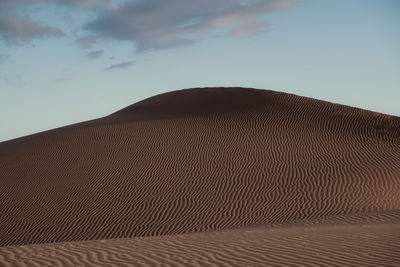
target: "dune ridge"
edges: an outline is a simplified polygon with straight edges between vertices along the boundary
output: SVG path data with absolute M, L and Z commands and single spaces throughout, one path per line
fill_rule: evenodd
M 171 235 L 309 220 L 324 218 L 400 210 L 400 118 L 299 96 L 271 91 L 245 88 L 200 88 L 183 90 L 156 96 L 135 104 L 103 118 L 0 143 L 0 246 L 12 246 L 45 243 Z

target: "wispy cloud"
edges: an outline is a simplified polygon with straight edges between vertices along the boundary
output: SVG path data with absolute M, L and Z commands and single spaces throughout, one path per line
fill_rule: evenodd
M 63 32 L 53 27 L 47 26 L 42 25 L 33 21 L 27 16 L 22 16 L 15 14 L 11 15 L 6 15 L 0 16 L 0 35 L 5 41 L 9 43 L 22 42 L 26 42 L 30 41 L 35 38 L 47 36 L 64 36 Z
M 65 35 L 61 30 L 49 25 L 45 25 L 35 21 L 29 16 L 29 12 L 20 12 L 31 5 L 47 3 L 56 6 L 66 6 L 73 10 L 88 10 L 96 15 L 93 20 L 74 30 L 78 32 L 86 31 L 85 35 L 78 37 L 76 41 L 82 48 L 90 48 L 92 44 L 104 38 L 136 42 L 138 50 L 157 49 L 190 44 L 205 38 L 224 35 L 228 35 L 236 37 L 241 37 L 262 32 L 268 27 L 264 17 L 268 13 L 289 8 L 297 0 L 162 0 L 33 0 L 0 0 L 0 37 L 9 43 L 18 42 L 28 42 L 36 38 L 41 38 L 47 36 L 60 36 Z
M 103 3 L 110 1 L 111 0 L 0 0 L 0 9 L 3 11 L 10 10 L 8 9 L 22 7 L 33 4 L 48 3 L 60 5 L 76 7 L 85 8 L 90 8 L 96 5 L 96 4 Z
M 99 36 L 92 34 L 88 34 L 90 35 L 85 35 L 81 37 L 79 37 L 76 41 L 81 47 L 87 49 L 91 48 L 94 43 L 99 39 Z
M 120 69 L 130 67 L 133 63 L 133 61 L 129 61 L 131 62 L 124 62 L 116 64 L 110 65 L 109 67 L 105 68 L 105 70 L 109 71 L 107 70 Z
M 38 4 L 47 3 L 54 5 L 65 6 L 82 9 L 83 8 L 88 9 L 90 8 L 95 9 L 96 4 L 109 1 L 107 0 L 0 0 L 0 39 L 3 39 L 7 44 L 24 43 L 29 42 L 37 38 L 41 38 L 51 36 L 65 36 L 65 34 L 59 29 L 52 26 L 40 23 L 32 19 L 25 10 L 29 6 Z
M 97 59 L 102 55 L 103 51 L 99 50 L 97 51 L 92 51 L 87 53 L 86 56 L 86 57 L 94 59 Z
M 106 0 L 56 0 L 52 2 L 54 2 L 58 4 L 61 4 L 69 6 L 73 6 L 84 7 L 89 8 L 94 6 L 99 3 L 106 2 L 108 1 Z M 47 2 L 51 2 L 48 0 L 47 0 Z
M 267 13 L 288 8 L 293 4 L 294 0 L 212 0 L 191 1 L 183 0 L 141 0 L 124 2 L 111 8 L 104 8 L 98 15 L 97 19 L 87 24 L 86 29 L 92 31 L 95 35 L 121 40 L 128 40 L 135 41 L 140 49 L 154 49 L 187 44 L 197 41 L 191 37 L 196 34 L 207 33 L 212 33 L 216 31 L 224 31 L 234 36 L 242 37 L 252 33 L 260 32 L 267 25 L 261 18 Z

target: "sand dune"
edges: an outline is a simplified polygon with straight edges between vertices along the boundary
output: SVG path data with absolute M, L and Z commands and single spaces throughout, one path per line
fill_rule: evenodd
M 317 221 L 305 221 L 277 226 L 259 227 L 222 231 L 170 236 L 136 238 L 132 239 L 115 239 L 91 241 L 82 241 L 9 247 L 3 247 L 0 251 L 0 265 L 9 266 L 57 266 L 283 266 L 400 266 L 399 256 L 400 248 L 400 211 L 356 216 L 341 216 L 340 220 L 330 218 Z
M 157 96 L 140 102 L 106 117 L 0 143 L 0 246 L 11 246 L 44 243 L 170 235 L 308 220 L 400 210 L 400 118 L 284 93 L 262 90 L 239 88 L 202 88 L 178 91 Z

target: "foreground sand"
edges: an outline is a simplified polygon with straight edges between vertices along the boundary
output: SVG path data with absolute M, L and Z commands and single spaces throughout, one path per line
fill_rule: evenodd
M 332 218 L 316 221 L 303 221 L 279 226 L 257 227 L 218 232 L 128 239 L 117 239 L 33 245 L 14 247 L 4 247 L 0 249 L 0 265 L 9 266 L 150 266 L 382 266 L 400 266 L 400 212 L 389 212 L 359 216 L 343 216 L 339 218 Z
M 0 247 L 59 242 L 172 235 L 292 222 L 299 220 L 309 220 L 399 211 L 400 204 L 400 118 L 302 97 L 270 91 L 239 88 L 205 88 L 178 91 L 153 97 L 126 108 L 107 117 L 0 143 Z M 348 231 L 322 226 L 330 236 L 327 241 L 332 249 L 336 246 L 334 235 L 345 237 Z M 396 222 L 389 226 L 370 226 L 383 235 L 380 240 L 390 239 L 390 232 L 398 231 Z M 274 239 L 247 240 L 261 246 L 259 242 L 274 242 L 296 246 L 282 232 Z M 369 251 L 386 252 L 385 242 L 370 242 L 364 254 L 369 255 Z M 363 244 L 365 230 L 359 226 L 357 241 L 344 241 L 349 248 Z M 306 240 L 319 239 L 309 227 L 292 234 L 306 236 Z M 128 247 L 137 241 L 124 239 L 120 241 L 114 240 L 105 243 L 121 242 Z M 269 232 L 261 231 L 260 235 L 268 236 Z M 392 248 L 398 253 L 398 245 Z M 93 246 L 104 244 L 94 242 Z

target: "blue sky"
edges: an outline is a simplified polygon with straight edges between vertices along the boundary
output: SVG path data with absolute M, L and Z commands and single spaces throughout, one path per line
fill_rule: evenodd
M 400 5 L 400 1 L 388 0 L 191 0 L 0 0 L 0 141 L 6 140 L 74 123 L 104 116 L 133 103 L 156 94 L 178 89 L 208 86 L 240 86 L 261 88 L 287 92 L 400 116 Z

